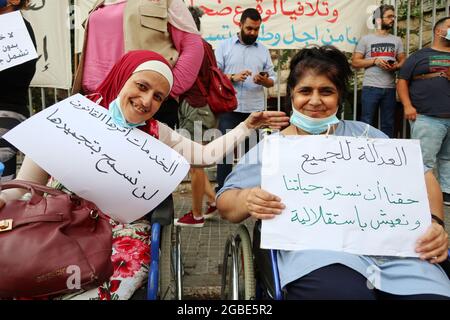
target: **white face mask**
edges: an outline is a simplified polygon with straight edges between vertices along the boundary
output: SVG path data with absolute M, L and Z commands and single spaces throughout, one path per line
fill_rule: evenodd
M 141 123 L 136 124 L 128 122 L 125 117 L 122 111 L 120 103 L 120 97 L 118 97 L 110 103 L 109 108 L 109 114 L 111 117 L 114 123 L 125 128 L 134 128 L 136 127 L 145 125 L 146 123 L 145 121 Z
M 442 37 L 444 38 L 445 38 L 445 39 L 450 41 L 450 28 L 448 28 L 447 31 L 446 36 Z
M 337 118 L 335 113 L 328 117 L 324 118 L 313 118 L 305 115 L 293 108 L 293 112 L 290 119 L 290 123 L 308 133 L 315 135 L 320 134 L 327 131 L 331 125 L 339 123 L 339 119 Z

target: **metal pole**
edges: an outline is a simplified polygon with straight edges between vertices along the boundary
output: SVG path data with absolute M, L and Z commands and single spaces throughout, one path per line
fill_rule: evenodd
M 407 11 L 406 34 L 406 55 L 409 56 L 410 50 L 410 41 L 411 23 L 411 4 L 410 0 L 407 0 Z
M 355 70 L 353 75 L 354 79 L 354 89 L 353 113 L 353 120 L 356 120 L 357 118 L 357 106 L 358 98 L 357 100 L 358 83 L 357 70 Z
M 450 12 L 449 14 L 450 6 L 450 0 L 447 0 L 447 3 L 445 9 L 445 16 L 449 16 Z
M 410 53 L 410 49 L 411 45 L 410 46 L 411 39 L 410 35 L 411 29 L 411 5 L 410 0 L 407 0 L 407 6 L 406 35 L 406 56 L 408 57 Z M 402 138 L 406 138 L 406 132 L 407 124 L 406 119 L 402 118 Z
M 436 22 L 436 0 L 433 1 L 432 10 L 432 28 L 433 28 Z M 434 34 L 432 31 L 432 43 L 434 40 Z
M 398 30 L 397 31 L 398 27 L 398 18 L 396 13 L 395 17 L 394 24 L 394 35 L 397 36 Z M 393 3 L 391 1 L 391 5 L 393 5 L 395 10 L 395 12 L 397 12 L 397 2 L 398 1 L 394 0 Z
M 43 87 L 41 87 L 41 110 L 44 110 L 46 106 L 45 91 Z
M 281 61 L 282 51 L 280 48 L 278 53 L 277 70 L 277 110 L 280 111 L 281 109 L 281 91 L 280 93 L 281 87 Z
M 422 49 L 423 45 L 423 24 L 424 12 L 423 14 L 424 9 L 423 4 L 423 0 L 421 0 L 420 3 L 420 19 L 419 24 L 420 22 L 419 29 L 419 49 Z
M 28 107 L 30 116 L 33 115 L 32 100 L 32 95 L 31 88 L 29 88 L 28 91 L 28 96 L 29 102 Z

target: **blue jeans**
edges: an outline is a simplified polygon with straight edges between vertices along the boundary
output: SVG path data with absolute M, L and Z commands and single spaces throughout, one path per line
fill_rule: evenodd
M 424 165 L 429 168 L 433 168 L 437 167 L 439 173 L 438 176 L 442 191 L 446 193 L 450 193 L 450 118 L 441 118 L 422 115 L 417 115 L 416 121 L 410 121 L 411 131 L 411 138 L 420 140 Z
M 223 134 L 239 125 L 241 122 L 246 120 L 250 113 L 232 112 L 227 112 L 219 115 L 219 119 L 218 128 L 221 132 Z M 220 190 L 223 187 L 226 177 L 231 173 L 233 164 L 234 157 L 234 153 L 230 152 L 223 160 L 222 163 L 217 163 L 217 184 L 216 191 Z M 249 149 L 247 145 L 245 148 L 245 152 L 248 152 Z
M 380 130 L 391 138 L 394 138 L 394 132 L 395 112 L 397 103 L 396 100 L 396 88 L 380 88 L 368 86 L 363 86 L 362 91 L 362 96 L 361 100 L 362 104 L 362 108 L 361 121 L 376 127 L 373 122 L 374 122 L 375 115 L 380 107 L 381 126 Z

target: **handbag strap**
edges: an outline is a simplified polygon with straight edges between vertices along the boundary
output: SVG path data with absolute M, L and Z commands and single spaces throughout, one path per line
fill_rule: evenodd
M 205 88 L 202 83 L 197 76 L 196 82 L 197 86 L 201 92 L 201 93 L 204 97 L 208 97 L 208 94 Z
M 60 195 L 65 194 L 64 192 L 53 188 L 42 185 L 37 183 L 24 180 L 19 180 L 15 179 L 17 180 L 12 180 L 1 184 L 2 191 L 3 190 L 15 188 L 26 189 L 31 192 L 32 196 L 30 202 L 31 204 L 35 204 L 41 200 L 43 193 L 47 193 L 56 196 Z
M 57 195 L 64 194 L 62 191 L 33 182 L 28 181 L 24 180 L 10 180 L 12 181 L 5 182 L 1 184 L 2 190 L 4 190 L 14 188 L 20 188 L 29 190 L 30 192 L 37 191 L 41 192 L 42 193 L 48 193 L 53 195 Z

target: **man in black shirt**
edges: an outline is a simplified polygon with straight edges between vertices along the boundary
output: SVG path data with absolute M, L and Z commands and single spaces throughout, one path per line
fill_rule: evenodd
M 431 48 L 425 48 L 416 52 L 407 59 L 400 72 L 397 87 L 398 93 L 404 108 L 405 118 L 410 121 L 412 138 L 420 140 L 424 164 L 430 168 L 437 167 L 445 205 L 450 205 L 450 17 L 445 17 L 437 22 L 433 28 L 434 36 Z

